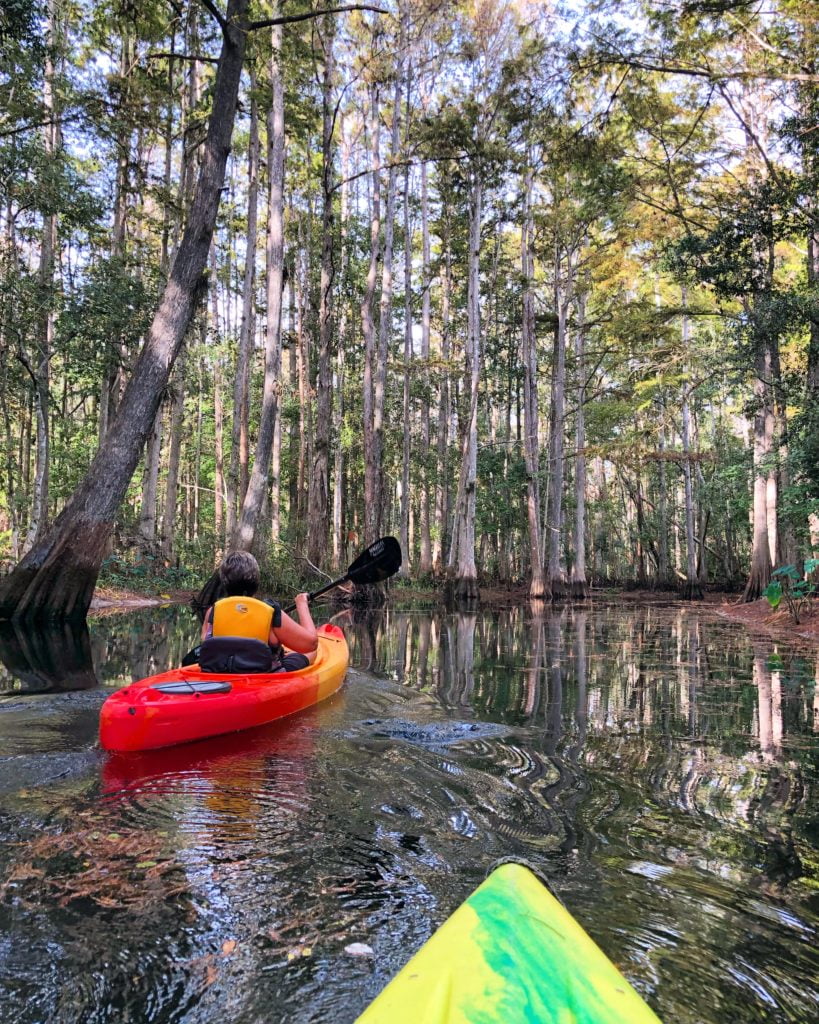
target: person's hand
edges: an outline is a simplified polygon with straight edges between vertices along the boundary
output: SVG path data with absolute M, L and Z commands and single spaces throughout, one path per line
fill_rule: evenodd
M 295 603 L 297 608 L 309 605 L 309 595 L 307 592 L 298 594 L 295 598 Z

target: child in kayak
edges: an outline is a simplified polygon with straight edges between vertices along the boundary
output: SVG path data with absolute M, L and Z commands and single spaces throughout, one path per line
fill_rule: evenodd
M 233 550 L 226 555 L 219 568 L 219 579 L 226 596 L 206 610 L 200 638 L 204 641 L 212 637 L 239 637 L 258 640 L 268 644 L 272 650 L 277 664 L 275 671 L 295 671 L 305 667 L 315 660 L 318 643 L 317 631 L 310 612 L 307 593 L 300 593 L 295 599 L 298 621 L 283 611 L 277 602 L 258 600 L 255 596 L 260 584 L 259 564 L 251 553 Z M 283 644 L 291 650 L 285 654 L 282 649 Z

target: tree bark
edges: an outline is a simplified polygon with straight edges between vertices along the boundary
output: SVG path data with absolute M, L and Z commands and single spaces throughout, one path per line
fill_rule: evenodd
M 392 306 L 394 283 L 394 232 L 398 171 L 397 163 L 400 155 L 400 115 L 403 66 L 397 73 L 394 87 L 390 152 L 390 160 L 385 207 L 381 291 L 379 305 L 378 348 L 374 379 L 373 423 L 374 471 L 377 475 L 376 496 L 377 503 L 376 524 L 376 534 L 381 533 L 390 504 L 388 498 L 389 491 L 385 484 L 384 463 L 384 426 L 387 368 L 392 331 Z
M 555 302 L 557 317 L 554 340 L 550 420 L 550 469 L 547 522 L 548 540 L 548 560 L 546 578 L 546 586 L 552 600 L 558 600 L 566 595 L 566 577 L 562 562 L 562 543 L 564 466 L 565 388 L 565 358 L 569 292 L 561 289 L 559 281 L 559 265 L 556 259 Z M 570 266 L 567 273 L 571 273 Z
M 333 567 L 336 571 L 341 568 L 344 558 L 344 543 L 343 539 L 345 490 L 345 456 L 342 438 L 345 410 L 344 392 L 345 388 L 345 347 L 347 343 L 347 304 L 342 302 L 339 324 L 339 334 L 336 358 L 336 400 L 334 404 L 334 419 L 336 440 L 334 460 L 333 519 L 332 531 Z M 342 121 L 342 157 L 341 209 L 340 276 L 342 291 L 347 283 L 348 271 L 348 221 L 350 147 Z
M 586 390 L 585 385 L 586 293 L 582 290 L 577 298 L 578 325 L 575 336 L 575 347 L 577 390 L 577 405 L 575 429 L 576 449 L 574 466 L 575 508 L 574 540 L 575 556 L 571 576 L 571 596 L 576 599 L 585 599 L 589 594 L 586 572 L 586 502 L 585 407 Z
M 683 591 L 683 598 L 687 600 L 702 600 L 703 594 L 699 581 L 697 570 L 695 535 L 695 517 L 692 470 L 690 455 L 690 396 L 688 383 L 684 381 L 681 394 L 682 416 L 682 445 L 684 457 L 683 465 L 684 481 L 686 545 L 686 581 Z M 682 324 L 682 339 L 686 362 L 688 361 L 689 339 L 689 318 L 684 313 Z M 687 304 L 687 294 L 684 288 L 682 296 L 683 307 Z
M 257 526 L 266 494 L 275 427 L 279 412 L 281 365 L 281 323 L 283 280 L 283 204 L 285 145 L 283 80 L 280 66 L 281 44 L 281 26 L 274 26 L 271 31 L 272 52 L 270 61 L 271 105 L 268 115 L 268 170 L 269 178 L 267 252 L 267 314 L 263 394 L 258 436 L 250 481 L 243 503 L 233 546 L 240 550 L 250 551 L 255 539 Z
M 431 531 L 432 511 L 430 497 L 430 375 L 429 371 L 431 319 L 430 271 L 431 251 L 429 225 L 429 210 L 427 168 L 426 161 L 421 162 L 421 222 L 422 244 L 421 285 L 422 300 L 421 317 L 421 359 L 423 366 L 424 399 L 420 404 L 421 421 L 420 425 L 422 460 L 419 502 L 420 508 L 420 545 L 419 572 L 422 577 L 429 576 L 433 569 L 433 557 Z
M 753 529 L 751 563 L 749 576 L 743 596 L 744 603 L 757 600 L 770 582 L 772 569 L 769 539 L 768 494 L 768 465 L 773 439 L 773 415 L 770 406 L 770 371 L 767 345 L 759 338 L 756 345 L 756 375 L 754 383 L 755 400 L 753 458 L 754 475 L 753 492 Z
M 156 554 L 157 524 L 157 501 L 159 470 L 162 441 L 162 405 L 160 404 L 149 435 L 146 450 L 137 541 L 142 557 L 151 557 Z
M 86 475 L 53 526 L 4 580 L 0 581 L 0 615 L 22 620 L 84 618 L 94 589 L 106 541 L 113 528 L 115 517 L 137 464 L 172 369 L 198 301 L 223 184 L 246 45 L 245 18 L 248 0 L 230 0 L 214 86 L 212 109 L 192 211 L 157 310 L 123 398 L 116 422 L 100 447 Z
M 370 237 L 370 260 L 361 307 L 362 327 L 364 338 L 363 405 L 363 431 L 365 468 L 364 481 L 364 521 L 365 543 L 372 543 L 377 539 L 379 530 L 379 506 L 380 468 L 375 432 L 376 420 L 375 416 L 377 364 L 377 351 L 373 307 L 380 250 L 381 211 L 380 184 L 380 129 L 378 84 L 374 82 L 370 87 L 370 108 L 369 129 L 372 160 L 372 183 Z
M 449 560 L 447 595 L 449 601 L 459 605 L 476 603 L 479 598 L 479 592 L 475 559 L 475 523 L 476 503 L 478 401 L 482 357 L 480 307 L 480 257 L 483 186 L 478 169 L 473 169 L 469 213 L 469 244 L 467 298 L 467 342 L 465 348 L 465 388 L 469 397 L 469 410 L 464 426 L 461 468 Z
M 412 271 L 411 232 L 409 209 L 409 192 L 410 168 L 406 167 L 404 177 L 403 211 L 404 227 L 404 322 L 403 387 L 402 402 L 403 426 L 400 521 L 400 535 L 401 547 L 404 554 L 401 570 L 403 575 L 408 576 L 412 557 L 410 545 L 410 457 L 412 433 L 410 391 L 410 368 L 412 360 Z
M 250 111 L 250 128 L 248 152 L 248 209 L 245 260 L 242 295 L 242 309 L 234 385 L 231 449 L 228 477 L 227 531 L 230 547 L 235 547 L 237 539 L 237 510 L 242 507 L 248 486 L 250 379 L 255 329 L 255 259 L 257 238 L 259 145 L 258 108 L 255 95 L 257 78 L 251 68 L 250 81 L 251 96 Z
M 451 212 L 447 206 L 444 215 L 444 237 L 442 241 L 444 252 L 441 298 L 441 368 L 438 402 L 437 442 L 436 447 L 437 477 L 435 515 L 435 537 L 433 553 L 433 568 L 438 575 L 442 573 L 449 515 L 449 488 L 448 473 L 449 427 L 451 419 L 451 396 L 448 365 L 451 349 L 450 339 L 452 280 Z
M 333 135 L 335 124 L 334 85 L 334 52 L 335 24 L 333 14 L 322 18 L 321 41 L 323 62 L 322 107 L 322 220 L 318 354 L 316 389 L 316 425 L 309 483 L 307 556 L 312 564 L 320 566 L 326 562 L 330 509 L 329 453 L 332 424 L 332 389 L 331 356 L 333 327 L 334 247 L 334 152 Z
M 54 212 L 43 215 L 40 262 L 38 275 L 40 314 L 38 326 L 39 336 L 33 368 L 26 357 L 22 357 L 33 383 L 36 418 L 36 449 L 34 483 L 32 499 L 32 513 L 27 536 L 23 546 L 23 553 L 27 552 L 41 537 L 48 524 L 50 446 L 50 366 L 54 337 L 55 318 L 54 301 L 54 278 L 57 243 L 57 216 Z M 59 115 L 55 99 L 55 69 L 51 54 L 56 50 L 58 32 L 54 0 L 48 0 L 46 8 L 46 39 L 43 90 L 43 106 L 45 125 L 43 139 L 46 161 L 55 161 L 60 146 Z
M 524 199 L 524 213 L 521 237 L 521 269 L 523 280 L 523 300 L 521 342 L 524 373 L 524 452 L 527 480 L 526 506 L 530 560 L 530 574 L 529 593 L 530 599 L 539 600 L 550 597 L 546 589 L 543 571 L 543 554 L 540 527 L 540 461 L 537 340 L 535 328 L 534 297 L 534 262 L 531 250 L 534 232 L 534 221 L 532 207 L 533 172 L 530 166 L 526 172 Z

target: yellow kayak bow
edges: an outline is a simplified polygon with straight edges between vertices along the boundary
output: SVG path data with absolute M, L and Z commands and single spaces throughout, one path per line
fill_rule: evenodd
M 609 1024 L 660 1024 L 658 1018 L 589 936 L 530 870 L 518 864 L 504 864 L 497 869 L 446 921 L 358 1019 L 357 1024 Z

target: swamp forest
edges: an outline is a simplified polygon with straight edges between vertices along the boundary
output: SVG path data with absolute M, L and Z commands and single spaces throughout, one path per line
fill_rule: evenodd
M 497 1006 L 523 992 L 526 1020 L 620 1024 L 814 1024 L 819 1018 L 819 295 L 819 0 L 0 0 L 0 1024 L 354 1024 L 398 1024 L 378 995 L 408 977 L 454 1021 L 471 984 L 477 1021 L 519 1024 Z M 477 959 L 466 941 L 435 940 L 490 890 L 510 933 L 489 932 Z M 437 986 L 416 969 L 419 950 L 445 977 Z M 497 878 L 528 878 L 526 901 Z M 431 1020 L 405 999 L 400 1020 Z M 546 958 L 555 935 L 569 955 Z
M 779 566 L 803 570 L 819 544 L 819 207 L 819 34 L 814 1 L 548 4 L 539 0 L 408 0 L 327 6 L 251 3 L 12 0 L 0 12 L 0 353 L 3 454 L 0 464 L 0 611 L 21 619 L 83 617 L 97 579 L 202 582 L 227 548 L 255 551 L 271 581 L 340 568 L 360 545 L 392 531 L 403 544 L 405 579 L 443 587 L 456 602 L 475 600 L 479 585 L 517 586 L 542 599 L 582 598 L 594 584 L 677 590 L 691 599 L 713 586 L 758 598 Z

